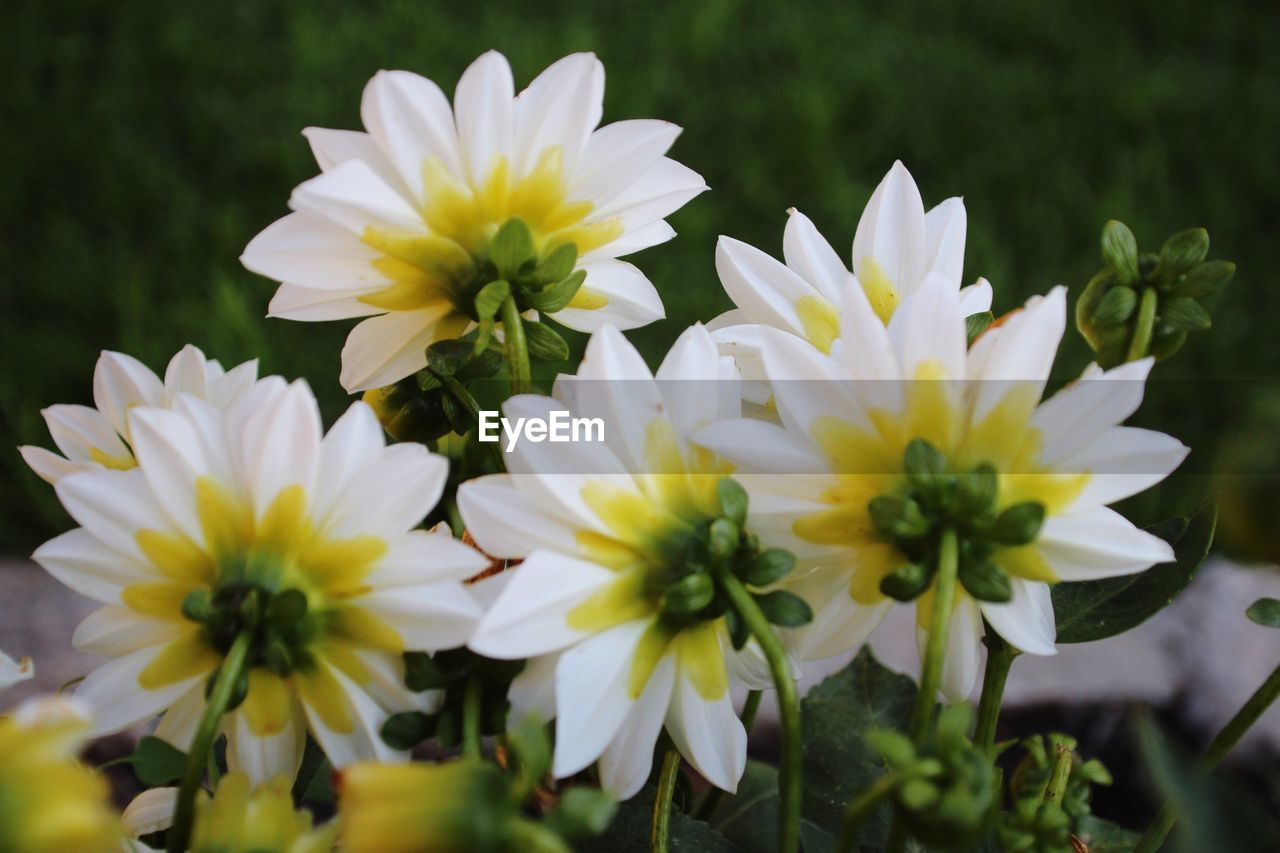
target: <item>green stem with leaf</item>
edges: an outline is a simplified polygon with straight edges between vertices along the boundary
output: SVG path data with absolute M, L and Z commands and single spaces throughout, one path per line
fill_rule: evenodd
M 172 822 L 167 837 L 167 850 L 171 853 L 180 853 L 187 849 L 192 829 L 196 797 L 205 773 L 207 759 L 218 733 L 221 720 L 232 700 L 238 682 L 244 673 L 252 640 L 252 632 L 246 629 L 241 631 L 226 654 L 208 697 L 187 757 L 187 761 L 177 794 Z
M 523 322 L 514 296 L 509 295 L 504 301 L 502 307 L 503 337 L 510 378 L 510 390 L 512 395 L 526 393 L 531 389 L 531 368 Z
M 934 601 L 922 671 L 920 687 L 908 730 L 913 741 L 920 743 L 928 732 L 942 675 L 955 598 L 958 569 L 958 544 L 955 530 L 949 527 L 943 530 L 940 543 Z
M 781 806 L 780 810 L 779 849 L 784 853 L 795 853 L 799 845 L 799 827 L 802 796 L 802 783 L 799 697 L 787 655 L 774 629 L 740 580 L 725 567 L 717 566 L 716 571 L 721 588 L 760 646 L 768 663 L 778 698 L 782 736 L 782 751 L 779 782 Z
M 1158 301 L 1158 295 L 1154 287 L 1145 287 L 1139 304 L 1133 336 L 1125 360 L 1131 362 L 1146 357 L 1149 353 L 1153 333 L 1155 317 Z
M 1198 763 L 1199 767 L 1206 771 L 1211 770 L 1226 757 L 1243 736 L 1280 696 L 1280 665 L 1271 674 L 1213 740 Z M 1158 850 L 1176 823 L 1178 816 L 1171 803 L 1166 803 L 1146 831 L 1134 849 L 1134 853 L 1153 853 Z
M 982 690 L 973 739 L 975 746 L 990 753 L 994 744 L 996 730 L 1007 678 L 1013 661 L 1020 653 L 995 633 L 988 628 L 984 640 L 988 652 Z
M 655 853 L 666 853 L 669 846 L 669 830 L 670 816 L 680 763 L 679 753 L 673 749 L 668 749 L 665 754 L 659 776 L 659 783 L 655 800 L 652 824 L 651 849 Z

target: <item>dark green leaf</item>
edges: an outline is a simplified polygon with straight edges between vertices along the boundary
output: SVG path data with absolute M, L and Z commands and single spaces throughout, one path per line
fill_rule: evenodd
M 472 357 L 456 371 L 455 377 L 460 380 L 466 381 L 491 377 L 497 373 L 504 363 L 503 355 L 499 350 L 487 349 L 477 354 L 472 349 Z
M 1132 316 L 1137 306 L 1137 295 L 1131 287 L 1121 285 L 1112 288 L 1103 298 L 1099 304 L 1094 315 L 1095 322 L 1101 327 L 1112 327 L 1122 325 Z
M 488 283 L 477 293 L 474 303 L 477 315 L 482 320 L 490 320 L 494 318 L 510 294 L 510 286 L 507 281 L 499 280 Z
M 779 806 L 778 770 L 773 766 L 750 759 L 735 795 L 722 799 L 707 821 L 713 828 L 748 853 L 774 853 L 777 849 L 777 826 Z
M 272 596 L 267 608 L 267 618 L 273 630 L 282 633 L 290 633 L 307 614 L 308 604 L 306 594 L 297 589 L 287 589 Z
M 1170 288 L 1170 293 L 1175 296 L 1196 299 L 1202 299 L 1217 293 L 1233 278 L 1236 268 L 1234 263 L 1226 261 L 1207 261 L 1194 268 Z
M 711 523 L 708 533 L 711 552 L 720 557 L 725 557 L 733 553 L 737 548 L 741 538 L 741 532 L 737 525 L 726 518 L 717 518 Z
M 1089 642 L 1110 637 L 1128 630 L 1145 621 L 1174 600 L 1188 584 L 1203 561 L 1212 543 L 1217 520 L 1217 503 L 1209 502 L 1187 519 L 1173 519 L 1151 527 L 1149 531 L 1170 543 L 1174 549 L 1174 562 L 1158 565 L 1139 574 L 1093 581 L 1057 584 L 1053 588 L 1052 595 L 1057 625 L 1057 640 L 1061 643 Z
M 428 366 L 437 373 L 444 375 L 452 375 L 462 368 L 473 356 L 473 346 L 465 341 L 455 339 L 436 342 L 427 349 Z
M 958 514 L 968 517 L 980 516 L 991 508 L 995 501 L 998 493 L 998 477 L 995 468 L 989 464 L 982 464 L 957 477 L 956 501 L 955 506 Z
M 868 504 L 868 513 L 876 529 L 887 536 L 897 539 L 907 539 L 921 537 L 930 531 L 931 523 L 914 500 L 900 495 L 882 494 L 871 499 Z
M 527 291 L 522 294 L 523 301 L 530 307 L 544 313 L 555 313 L 569 304 L 582 286 L 586 276 L 586 271 L 580 270 L 573 273 L 556 283 L 540 291 Z
M 710 603 L 715 593 L 715 586 L 710 576 L 703 571 L 685 577 L 668 587 L 663 595 L 662 602 L 663 609 L 670 613 L 678 615 L 693 615 Z
M 168 785 L 183 777 L 188 755 L 163 739 L 152 736 L 144 736 L 139 741 L 130 759 L 136 776 L 146 787 L 159 787 Z
M 1155 330 L 1149 352 L 1159 360 L 1166 359 L 1178 351 L 1183 345 L 1187 338 L 1187 332 L 1183 330 L 1178 330 L 1163 324 Z
M 926 440 L 917 438 L 909 443 L 904 453 L 904 467 L 906 475 L 913 485 L 925 491 L 930 491 L 936 488 L 938 479 L 946 474 L 946 459 L 940 450 Z
M 327 765 L 327 761 L 323 751 L 312 737 L 308 734 L 305 741 L 304 751 L 300 766 L 292 787 L 292 798 L 295 804 L 301 804 L 307 796 L 308 790 L 313 783 L 316 777 Z
M 1104 227 L 1101 241 L 1102 257 L 1115 270 L 1118 280 L 1125 285 L 1131 283 L 1139 279 L 1137 244 L 1132 231 L 1124 224 L 1116 220 L 1110 220 Z
M 562 794 L 555 808 L 546 820 L 551 829 L 567 840 L 575 840 L 591 838 L 599 835 L 607 829 L 618 809 L 618 803 L 600 789 L 577 786 L 570 788 Z
M 464 673 L 456 667 L 446 667 L 425 652 L 410 652 L 403 655 L 405 671 L 405 684 L 411 691 L 419 692 L 431 689 L 442 689 L 447 687 Z
M 1264 597 L 1253 603 L 1246 612 L 1249 619 L 1260 625 L 1273 628 L 1280 628 L 1280 600 Z
M 415 711 L 392 714 L 384 722 L 380 730 L 381 737 L 386 744 L 394 749 L 401 750 L 411 749 L 434 734 L 435 728 L 434 721 L 425 714 Z
M 750 633 L 745 623 L 738 615 L 735 609 L 730 608 L 725 612 L 726 628 L 730 637 L 732 646 L 736 650 L 741 650 L 749 638 Z
M 795 558 L 790 552 L 783 549 L 772 548 L 762 552 L 748 565 L 744 568 L 740 575 L 741 579 L 747 584 L 758 587 L 764 587 L 776 582 L 788 574 L 795 565 Z
M 801 703 L 804 775 L 804 816 L 824 830 L 837 836 L 841 830 L 846 803 L 856 794 L 884 775 L 884 762 L 866 738 L 868 731 L 880 729 L 904 730 L 915 700 L 916 686 L 909 677 L 891 672 L 877 662 L 869 650 L 864 648 L 847 667 L 829 677 L 811 691 Z M 878 849 L 883 846 L 890 812 L 886 806 L 864 825 L 861 841 L 863 849 Z
M 1045 513 L 1044 505 L 1034 501 L 1027 501 L 1010 506 L 1002 511 L 989 531 L 989 535 L 994 541 L 1007 546 L 1017 546 L 1029 544 L 1035 539 L 1043 524 Z
M 753 594 L 753 598 L 767 619 L 772 624 L 784 627 L 799 627 L 812 621 L 813 615 L 811 608 L 802 598 L 784 590 L 777 590 L 763 594 Z
M 538 263 L 532 274 L 532 278 L 539 284 L 549 284 L 560 281 L 570 275 L 573 271 L 577 256 L 576 245 L 569 243 L 560 246 L 551 252 Z
M 490 247 L 490 258 L 501 274 L 513 278 L 525 263 L 534 256 L 535 248 L 531 232 L 523 220 L 514 216 L 503 224 L 493 238 Z
M 972 597 L 981 601 L 994 602 L 1009 602 L 1012 597 L 1012 584 L 1005 571 L 993 562 L 985 560 L 962 563 L 959 574 L 960 581 Z
M 1186 297 L 1167 299 L 1160 305 L 1160 314 L 1162 322 L 1174 330 L 1187 331 L 1201 331 L 1209 329 L 1212 325 L 1211 317 L 1205 308 L 1196 300 Z
M 513 770 L 516 777 L 515 788 L 517 798 L 523 800 L 542 782 L 551 766 L 552 746 L 543 724 L 535 716 L 526 716 L 507 731 L 510 760 L 509 769 Z
M 910 602 L 925 592 L 932 578 L 932 570 L 926 565 L 919 563 L 906 563 L 883 577 L 879 586 L 882 593 L 900 602 Z
M 1207 231 L 1202 228 L 1193 228 L 1177 233 L 1168 239 L 1160 252 L 1159 267 L 1161 273 L 1171 276 L 1178 276 L 1188 271 L 1203 261 L 1208 252 L 1210 243 Z
M 717 483 L 717 492 L 721 510 L 721 515 L 731 521 L 740 528 L 745 526 L 749 504 L 749 498 L 744 488 L 735 480 L 730 477 L 724 477 Z
M 984 332 L 994 321 L 994 314 L 990 311 L 986 311 L 971 315 L 966 318 L 966 327 L 967 341 L 971 343 Z
M 656 784 L 652 778 L 637 795 L 619 804 L 616 814 L 605 833 L 595 838 L 579 841 L 573 847 L 583 853 L 649 853 Z M 669 827 L 669 850 L 675 853 L 740 853 L 740 848 L 706 823 L 692 818 L 683 811 L 689 806 L 677 791 Z
M 570 351 L 568 345 L 559 333 L 546 324 L 539 322 L 524 322 L 524 327 L 528 351 L 531 358 L 544 361 L 562 361 L 568 359 Z

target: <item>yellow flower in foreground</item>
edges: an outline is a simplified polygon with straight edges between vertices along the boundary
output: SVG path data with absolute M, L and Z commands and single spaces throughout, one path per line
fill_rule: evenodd
M 104 778 L 75 759 L 89 726 L 87 712 L 70 700 L 47 698 L 26 702 L 11 715 L 0 717 L 0 850 L 42 853 L 117 851 L 124 840 L 118 819 L 109 807 L 109 787 Z

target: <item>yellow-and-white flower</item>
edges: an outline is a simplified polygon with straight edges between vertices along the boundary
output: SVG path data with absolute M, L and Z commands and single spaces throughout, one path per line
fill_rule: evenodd
M 512 686 L 513 719 L 527 713 L 556 718 L 555 776 L 570 776 L 599 759 L 603 787 L 623 799 L 636 793 L 649 775 L 654 745 L 664 725 L 680 753 L 710 782 L 732 792 L 745 767 L 746 734 L 730 703 L 730 674 L 758 688 L 770 682 L 755 646 L 734 653 L 721 616 L 678 622 L 663 615 L 663 592 L 679 577 L 681 545 L 719 514 L 718 483 L 730 468 L 717 456 L 689 445 L 686 436 L 699 426 L 735 416 L 741 408 L 732 360 L 719 356 L 705 328 L 696 325 L 683 334 L 654 375 L 621 333 L 609 326 L 593 335 L 576 377 L 561 377 L 554 398 L 526 395 L 512 397 L 503 408 L 507 418 L 548 416 L 558 410 L 603 421 L 605 441 L 600 443 L 520 443 L 506 455 L 509 474 L 484 477 L 462 485 L 458 501 L 467 528 L 486 553 L 525 561 L 494 581 L 506 585 L 487 611 L 469 647 L 495 659 L 531 659 Z
M 763 380 L 760 347 L 764 328 L 780 329 L 802 338 L 826 354 L 841 336 L 840 312 L 841 294 L 848 279 L 856 280 L 882 323 L 888 324 L 899 303 L 920 289 L 928 275 L 935 275 L 960 292 L 962 309 L 967 316 L 989 310 L 993 291 L 985 279 L 961 289 L 967 219 L 963 201 L 958 197 L 947 199 L 926 213 L 919 190 L 905 166 L 898 160 L 875 190 L 858 223 L 852 247 L 851 271 L 806 215 L 792 208 L 783 238 L 784 263 L 741 241 L 723 235 L 717 244 L 716 265 L 721 282 L 736 307 L 708 324 L 722 352 L 735 356 L 746 380 Z M 755 384 L 757 396 L 764 389 Z
M 308 728 L 336 767 L 359 758 L 394 758 L 378 734 L 387 713 L 426 708 L 434 696 L 409 693 L 403 685 L 401 651 L 446 649 L 465 643 L 481 613 L 460 581 L 489 564 L 480 554 L 447 536 L 412 529 L 440 498 L 448 463 L 416 443 L 385 446 L 382 430 L 368 406 L 356 402 L 325 436 L 314 396 L 307 384 L 268 377 L 245 392 L 224 411 L 197 397 L 179 393 L 169 409 L 137 407 L 129 411 L 127 427 L 138 466 L 126 471 L 99 468 L 66 475 L 56 482 L 56 494 L 81 526 L 42 545 L 33 558 L 64 584 L 104 605 L 77 627 L 72 643 L 79 649 L 112 658 L 80 683 L 75 694 L 95 710 L 94 736 L 121 730 L 164 712 L 156 734 L 183 750 L 188 748 L 205 704 L 205 683 L 240 635 L 249 635 L 247 695 L 238 709 L 224 718 L 229 764 L 258 780 L 295 773 Z
M 926 440 L 945 455 L 948 471 L 957 474 L 984 465 L 993 466 L 997 485 L 991 496 L 997 511 L 1028 501 L 1042 505 L 1045 517 L 1033 542 L 972 555 L 993 563 L 1010 581 L 1010 601 L 977 600 L 959 586 L 942 685 L 952 698 L 968 696 L 977 673 L 984 620 L 1014 647 L 1037 655 L 1055 653 L 1055 627 L 1049 584 L 1130 574 L 1173 558 L 1169 544 L 1137 528 L 1107 505 L 1158 483 L 1184 459 L 1188 448 L 1165 434 L 1119 425 L 1140 405 L 1150 358 L 1103 373 L 1095 370 L 1042 403 L 1041 397 L 1065 324 L 1064 289 L 1034 299 L 983 334 L 967 351 L 963 302 L 952 282 L 933 275 L 918 292 L 904 300 L 886 325 L 862 286 L 846 283 L 841 311 L 844 347 L 833 359 L 798 337 L 771 328 L 763 337 L 764 363 L 783 425 L 741 420 L 702 429 L 694 439 L 750 471 L 739 479 L 751 495 L 751 523 L 763 539 L 796 552 L 800 565 L 787 582 L 813 606 L 815 621 L 799 631 L 798 652 L 802 660 L 828 657 L 860 645 L 893 603 L 881 589 L 882 579 L 912 560 L 872 519 L 869 504 L 876 496 L 905 494 L 904 453 L 912 439 Z M 929 624 L 932 588 L 917 600 L 921 627 Z
M 310 128 L 305 131 L 323 174 L 296 187 L 289 204 L 296 211 L 268 227 L 250 243 L 241 259 L 248 268 L 282 283 L 270 305 L 271 316 L 312 321 L 371 316 L 354 328 L 343 351 L 341 382 L 350 392 L 388 385 L 426 366 L 425 348 L 434 341 L 458 336 L 475 320 L 472 304 L 495 231 L 509 218 L 524 220 L 539 255 L 571 242 L 587 280 L 572 302 L 554 315 L 565 326 L 590 332 L 607 323 L 627 329 L 664 317 L 661 299 L 647 277 L 619 257 L 668 240 L 675 234 L 663 219 L 707 188 L 700 176 L 665 155 L 680 129 L 660 120 L 626 120 L 600 127 L 605 70 L 593 53 L 571 54 L 548 67 L 518 96 L 504 56 L 491 51 L 478 58 L 459 79 L 452 106 L 435 82 L 406 71 L 379 72 L 366 86 L 361 107 L 364 132 Z
M 71 472 L 100 468 L 128 470 L 136 465 L 129 432 L 128 411 L 137 406 L 169 408 L 179 394 L 191 395 L 207 401 L 216 408 L 224 409 L 256 382 L 258 366 L 255 358 L 226 371 L 216 359 L 206 359 L 200 349 L 189 344 L 172 357 L 162 379 L 133 356 L 109 351 L 102 352 L 95 367 L 93 386 L 94 407 L 60 403 L 44 409 L 42 413 L 54 442 L 64 456 L 40 447 L 24 446 L 19 449 L 25 461 L 37 474 L 50 483 Z
M 117 853 L 125 842 L 122 826 L 110 806 L 110 787 L 104 777 L 77 761 L 90 726 L 88 711 L 80 704 L 64 698 L 40 697 L 23 703 L 11 713 L 0 717 L 0 850 L 28 853 L 60 853 L 73 850 L 94 853 Z

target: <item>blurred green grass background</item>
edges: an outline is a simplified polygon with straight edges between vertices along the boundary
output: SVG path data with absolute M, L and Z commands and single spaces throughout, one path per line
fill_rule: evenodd
M 346 324 L 302 324 L 263 319 L 274 284 L 244 271 L 236 259 L 252 235 L 284 212 L 290 188 L 316 172 L 300 130 L 309 125 L 357 129 L 360 90 L 378 68 L 410 68 L 451 89 L 467 64 L 488 47 L 505 52 L 522 87 L 544 66 L 571 50 L 595 50 L 607 66 L 605 120 L 658 116 L 686 128 L 672 154 L 706 176 L 712 190 L 673 217 L 677 240 L 633 257 L 662 290 L 670 319 L 631 335 L 654 364 L 684 326 L 730 307 L 713 272 L 714 241 L 723 232 L 779 254 L 787 207 L 804 209 L 843 254 L 869 193 L 896 157 L 905 160 L 930 204 L 963 194 L 970 217 L 965 279 L 990 278 L 1000 312 L 1059 282 L 1072 286 L 1071 300 L 1099 265 L 1097 237 L 1104 220 L 1120 217 L 1152 251 L 1172 231 L 1203 224 L 1214 238 L 1211 256 L 1237 260 L 1238 278 L 1213 305 L 1216 328 L 1195 338 L 1159 374 L 1182 381 L 1155 384 L 1142 417 L 1187 440 L 1204 472 L 1218 437 L 1242 412 L 1252 379 L 1280 377 L 1280 292 L 1269 281 L 1280 260 L 1280 12 L 1274 3 L 1110 2 L 1037 3 L 1021 0 L 824 3 L 511 1 L 309 3 L 20 0 L 8 8 L 0 38 L 3 179 L 0 184 L 2 420 L 5 443 L 49 443 L 38 409 L 53 402 L 89 402 L 93 361 L 103 347 L 133 353 L 158 370 L 188 340 L 229 364 L 259 356 L 264 371 L 310 379 L 330 420 L 347 404 L 336 377 Z M 0 551 L 23 552 L 67 523 L 50 491 L 6 449 L 0 507 Z M 1072 330 L 1057 366 L 1064 376 L 1079 373 L 1088 352 Z M 1176 510 L 1195 500 L 1194 488 L 1172 489 L 1158 500 Z

